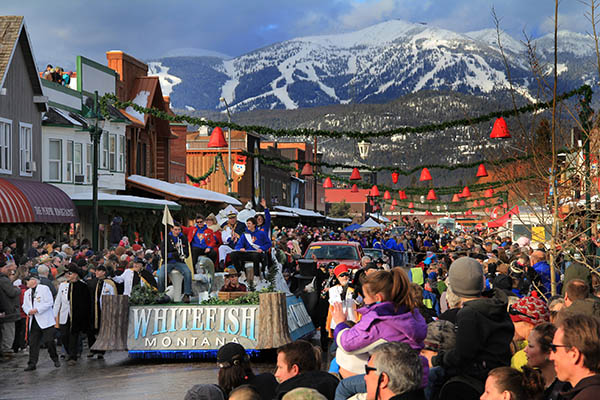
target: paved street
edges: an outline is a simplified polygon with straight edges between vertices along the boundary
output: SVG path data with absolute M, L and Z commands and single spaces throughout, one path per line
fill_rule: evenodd
M 68 367 L 63 359 L 61 368 L 54 367 L 45 350 L 42 350 L 36 371 L 28 372 L 22 371 L 27 363 L 27 355 L 20 353 L 11 361 L 0 364 L 0 400 L 33 399 L 116 399 L 120 400 L 137 399 L 182 399 L 189 388 L 195 384 L 206 383 L 216 383 L 217 369 L 213 361 L 172 361 L 138 360 L 130 359 L 126 352 L 107 353 L 104 360 L 88 359 L 84 356 L 75 367 Z M 257 372 L 273 372 L 274 364 L 261 362 L 257 362 L 252 364 Z

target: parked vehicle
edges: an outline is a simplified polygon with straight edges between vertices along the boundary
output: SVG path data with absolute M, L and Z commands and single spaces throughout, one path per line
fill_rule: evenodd
M 318 265 L 327 264 L 332 261 L 345 264 L 352 268 L 360 268 L 360 261 L 364 254 L 363 250 L 359 243 L 346 241 L 321 241 L 319 242 L 314 242 L 310 244 L 303 258 L 306 259 L 316 259 Z

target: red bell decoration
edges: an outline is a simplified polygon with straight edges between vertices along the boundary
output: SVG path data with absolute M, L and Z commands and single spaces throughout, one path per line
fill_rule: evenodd
M 212 132 L 210 136 L 209 141 L 207 145 L 210 148 L 221 148 L 226 147 L 228 146 L 223 133 L 222 129 L 219 127 L 215 127 Z
M 481 208 L 481 206 L 485 206 L 485 201 L 483 200 L 479 200 L 478 204 Z
M 323 183 L 323 188 L 330 189 L 328 188 L 333 188 L 333 185 L 330 177 L 326 177 Z
M 389 211 L 394 211 L 395 210 L 395 206 L 392 204 L 389 209 L 391 210 Z
M 469 186 L 465 186 L 463 190 L 459 196 L 460 197 L 467 198 L 471 196 L 471 193 L 468 187 Z
M 502 206 L 503 208 L 507 209 L 508 208 L 508 204 L 507 203 L 503 203 Z
M 313 170 L 312 166 L 308 163 L 305 163 L 305 164 L 302 169 L 301 174 L 301 175 L 308 176 L 312 176 L 313 174 Z
M 386 190 L 384 193 L 383 199 L 386 200 L 390 200 L 391 198 L 390 192 Z
M 393 199 L 391 205 L 393 206 L 397 206 L 398 204 L 397 200 L 395 199 Z
M 456 192 L 453 196 L 451 201 L 454 202 L 458 202 L 460 201 L 459 194 L 456 194 Z
M 473 205 L 473 207 L 478 207 L 478 201 L 476 200 L 474 200 Z
M 392 175 L 392 180 L 394 184 L 397 184 L 399 177 L 399 173 L 397 172 L 392 172 L 391 177 Z
M 359 171 L 357 167 L 353 168 L 351 175 L 349 179 L 352 180 L 361 180 L 361 176 Z
M 487 171 L 484 165 L 485 164 L 480 164 L 477 171 L 476 177 L 480 178 L 481 177 L 487 177 L 488 175 Z
M 428 193 L 427 198 L 426 198 L 428 201 L 437 200 L 437 196 L 434 190 L 435 189 L 430 189 Z
M 432 180 L 432 177 L 428 169 L 427 168 L 423 168 L 422 172 L 421 170 L 420 181 L 428 181 Z
M 511 136 L 508 130 L 507 124 L 505 120 L 501 117 L 498 117 L 495 122 L 491 133 L 490 138 L 495 139 L 504 139 L 511 138 Z
M 371 188 L 370 195 L 371 196 L 376 197 L 380 196 L 380 193 L 377 187 L 377 185 L 375 185 Z
M 414 212 L 414 210 L 411 209 L 410 212 L 412 215 Z
M 353 185 L 350 191 L 353 193 L 357 193 L 359 191 L 357 185 L 358 184 L 353 184 Z
M 494 190 L 491 188 L 485 190 L 484 195 L 485 198 L 492 198 L 494 194 Z
M 413 202 L 410 202 L 408 206 L 409 209 L 410 207 L 410 209 L 414 208 L 414 206 Z
M 469 209 L 466 213 L 465 211 L 465 215 L 472 215 L 472 210 Z
M 490 212 L 490 210 L 487 206 L 484 211 L 485 211 L 486 214 L 489 214 Z
M 430 216 L 432 215 L 432 212 L 428 210 L 426 210 L 425 215 Z
M 404 190 L 400 190 L 398 193 L 399 195 L 399 199 L 402 200 L 406 200 L 407 198 L 407 196 Z

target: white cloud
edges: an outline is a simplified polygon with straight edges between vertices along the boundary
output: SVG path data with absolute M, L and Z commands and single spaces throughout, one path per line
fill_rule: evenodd
M 398 14 L 399 9 L 402 8 L 398 1 L 394 0 L 372 0 L 370 1 L 353 1 L 351 5 L 352 9 L 347 13 L 340 16 L 339 19 L 340 23 L 347 29 L 359 29 L 384 21 L 393 17 Z

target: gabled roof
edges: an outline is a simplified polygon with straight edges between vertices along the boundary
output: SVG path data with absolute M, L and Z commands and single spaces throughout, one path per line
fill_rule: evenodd
M 16 49 L 19 42 L 21 40 L 23 52 L 27 62 L 28 70 L 34 93 L 40 96 L 43 96 L 42 88 L 40 78 L 37 72 L 35 60 L 32 51 L 30 42 L 25 25 L 23 16 L 0 16 L 0 88 L 4 87 L 5 80 Z M 46 107 L 45 103 L 37 103 L 38 107 L 41 111 L 45 111 Z
M 147 108 L 151 108 L 155 102 L 155 97 L 159 96 L 158 102 L 163 106 L 158 108 L 165 110 L 165 105 L 158 77 L 154 76 L 137 77 L 129 97 L 129 101 L 133 101 L 137 105 Z M 148 114 L 142 114 L 136 111 L 131 106 L 121 112 L 136 124 L 144 126 L 147 124 L 149 118 Z

